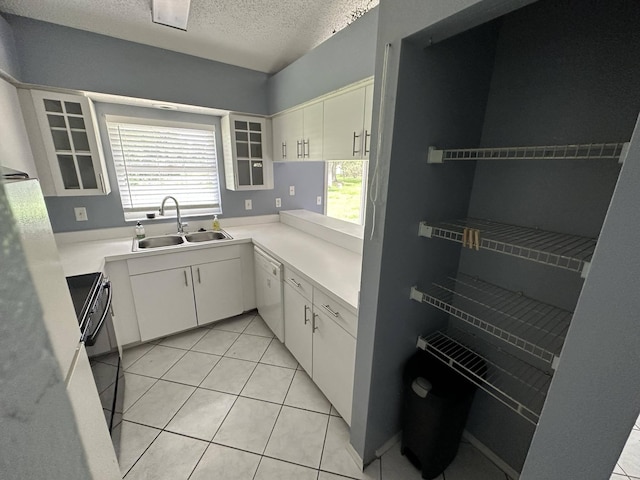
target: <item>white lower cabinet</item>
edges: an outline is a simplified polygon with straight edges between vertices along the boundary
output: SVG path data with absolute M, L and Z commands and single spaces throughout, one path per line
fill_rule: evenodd
M 340 414 L 349 426 L 351 421 L 355 357 L 356 339 L 351 332 L 355 332 L 357 317 L 342 305 L 308 282 L 285 269 L 284 295 L 285 341 L 286 346 Z
M 311 376 L 313 376 L 312 363 L 312 331 L 311 318 L 312 303 L 285 282 L 284 287 L 284 307 L 285 329 L 285 345 L 298 361 L 304 370 Z
M 239 248 L 234 246 L 195 251 L 128 260 L 128 265 L 133 296 L 141 341 L 146 341 L 233 316 L 243 312 L 243 303 L 242 267 Z M 205 263 L 197 263 L 197 260 L 212 260 Z
M 313 380 L 350 426 L 351 421 L 355 358 L 356 339 L 339 326 L 327 315 L 322 312 L 314 313 L 313 354 Z
M 197 326 L 196 312 L 190 267 L 186 267 L 132 276 L 131 282 L 142 342 L 148 340 Z
M 223 319 L 241 313 L 243 308 L 241 265 L 239 258 L 191 266 L 197 318 L 198 324 L 204 324 Z

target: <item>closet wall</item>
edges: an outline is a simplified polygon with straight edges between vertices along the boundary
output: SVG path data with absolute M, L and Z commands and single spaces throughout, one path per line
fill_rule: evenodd
M 640 90 L 637 86 L 640 75 L 640 40 L 637 27 L 640 10 L 636 2 L 590 2 L 588 10 L 578 0 L 564 0 L 558 2 L 542 1 L 507 15 L 493 23 L 477 27 L 476 32 L 498 31 L 497 46 L 489 42 L 482 43 L 487 52 L 494 51 L 492 76 L 484 113 L 481 140 L 473 146 L 486 147 L 629 142 L 640 108 Z M 477 162 L 466 216 L 540 229 L 595 238 L 599 235 L 620 171 L 617 160 L 590 159 L 586 160 L 494 160 Z M 458 271 L 571 312 L 575 310 L 584 281 L 578 273 L 491 252 L 461 248 L 459 257 L 447 260 L 452 272 Z M 522 469 L 536 426 L 483 392 L 478 392 L 466 429 L 516 471 Z M 553 372 L 549 364 L 452 316 L 447 323 L 447 332 L 465 341 L 468 346 L 492 360 L 507 352 L 548 374 Z M 494 360 L 527 383 L 540 387 L 540 371 L 523 372 L 520 365 L 507 357 Z M 425 304 L 424 333 L 430 333 L 445 314 Z M 472 169 L 474 161 L 429 165 L 428 176 L 436 181 L 449 169 L 461 163 Z M 429 138 L 439 148 L 466 148 L 468 144 L 457 142 L 447 132 Z M 426 258 L 444 258 L 437 250 L 445 240 L 423 239 Z M 453 188 L 438 199 L 442 203 L 458 202 L 465 194 Z M 427 289 L 433 281 L 434 269 L 427 269 L 417 283 Z M 439 44 L 458 45 L 461 50 L 478 48 L 476 43 L 461 47 L 462 34 Z M 425 48 L 425 64 L 437 57 L 436 46 Z M 425 211 L 425 220 L 436 222 L 452 219 Z M 484 80 L 470 65 L 465 74 Z M 516 389 L 516 396 L 527 397 L 530 393 Z M 471 128 L 468 139 L 477 133 Z M 541 387 L 543 399 L 547 384 Z M 469 94 L 458 89 L 457 95 Z

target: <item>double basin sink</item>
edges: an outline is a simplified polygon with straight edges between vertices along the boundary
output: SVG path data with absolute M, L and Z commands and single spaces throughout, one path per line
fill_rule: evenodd
M 150 237 L 142 239 L 134 239 L 133 252 L 142 249 L 150 249 L 162 247 L 179 246 L 185 244 L 225 240 L 229 240 L 233 238 L 226 232 L 221 230 L 219 231 L 203 231 L 181 234 L 174 234 Z

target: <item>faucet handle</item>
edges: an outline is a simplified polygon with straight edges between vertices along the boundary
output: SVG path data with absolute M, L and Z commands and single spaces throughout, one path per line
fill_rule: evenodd
M 187 222 L 182 222 L 181 224 L 180 222 L 181 229 L 184 231 L 185 228 L 188 227 L 189 223 Z

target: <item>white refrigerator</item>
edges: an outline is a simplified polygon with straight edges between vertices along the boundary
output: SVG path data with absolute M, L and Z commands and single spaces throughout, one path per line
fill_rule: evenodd
M 121 476 L 84 345 L 80 341 L 80 332 L 55 242 L 39 182 L 35 179 L 3 181 L 0 176 L 0 477 L 4 479 L 120 479 Z

